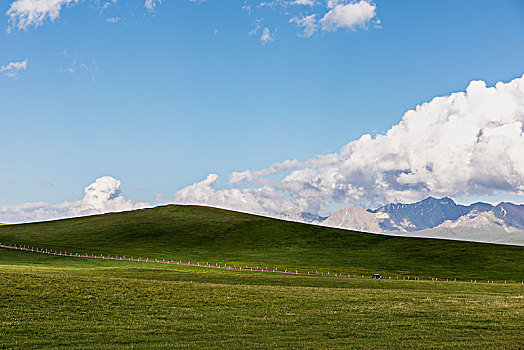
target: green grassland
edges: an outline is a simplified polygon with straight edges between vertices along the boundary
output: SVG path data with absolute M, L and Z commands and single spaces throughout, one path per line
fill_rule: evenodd
M 149 348 L 231 349 L 262 348 L 346 349 L 395 348 L 524 349 L 524 286 L 519 281 L 523 280 L 524 248 L 520 247 L 451 241 L 383 236 L 312 226 L 204 207 L 167 206 L 153 209 L 33 224 L 2 226 L 0 230 L 0 242 L 61 250 L 177 260 L 273 266 L 358 274 L 382 273 L 393 278 L 383 280 L 291 275 L 138 262 L 62 257 L 0 248 L 0 348 L 11 349 L 57 348 L 86 349 Z M 424 278 L 439 277 L 438 281 L 400 279 L 408 275 Z M 499 283 L 481 282 L 487 278 Z
M 397 237 L 348 231 L 284 221 L 207 207 L 183 206 L 170 205 L 151 209 L 32 224 L 1 226 L 0 231 L 0 242 L 7 244 L 17 244 L 61 251 L 138 257 L 213 263 L 252 267 L 265 266 L 291 270 L 339 273 L 355 275 L 379 273 L 385 276 L 415 276 L 428 279 L 435 278 L 524 281 L 524 247 L 429 239 Z
M 472 349 L 481 347 L 507 349 L 523 348 L 524 287 L 519 284 L 352 279 L 242 272 L 220 271 L 204 268 L 70 258 L 46 256 L 34 253 L 0 250 L 0 348 L 134 348 L 228 348 L 232 349 L 249 348 L 445 348 Z M 6 260 L 17 261 L 9 265 L 3 264 Z

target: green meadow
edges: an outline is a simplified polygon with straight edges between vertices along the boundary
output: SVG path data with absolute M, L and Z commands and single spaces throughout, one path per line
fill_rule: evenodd
M 10 349 L 59 348 L 83 349 L 150 348 L 218 348 L 235 349 L 258 348 L 334 348 L 443 348 L 473 349 L 478 348 L 518 349 L 524 347 L 524 248 L 520 247 L 452 241 L 383 236 L 312 226 L 204 207 L 166 206 L 152 209 L 33 224 L 3 226 L 0 230 L 0 242 L 66 251 L 237 265 L 263 266 L 347 274 L 383 273 L 385 280 L 274 274 L 150 263 L 65 257 L 0 249 L 0 348 Z

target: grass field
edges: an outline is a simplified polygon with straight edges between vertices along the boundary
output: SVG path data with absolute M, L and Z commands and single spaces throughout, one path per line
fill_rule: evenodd
M 16 264 L 0 265 L 0 315 L 2 348 L 66 347 L 71 348 L 216 348 L 407 348 L 521 348 L 524 344 L 522 336 L 524 328 L 523 286 L 518 284 L 493 284 L 481 283 L 346 279 L 300 276 L 285 276 L 259 273 L 216 271 L 210 269 L 160 265 L 154 268 L 145 263 L 114 262 L 44 256 L 30 253 L 0 250 L 0 260 L 15 260 Z
M 0 226 L 0 242 L 73 252 L 204 262 L 252 267 L 263 266 L 294 270 L 339 273 L 355 275 L 379 273 L 385 276 L 415 276 L 427 279 L 435 278 L 520 281 L 524 280 L 524 247 L 429 239 L 397 237 L 369 234 L 283 221 L 213 208 L 172 205 L 151 209 L 32 224 Z
M 147 210 L 28 225 L 12 225 L 0 227 L 0 241 L 70 251 L 88 251 L 113 255 L 139 255 L 162 258 L 249 264 L 287 265 L 303 269 L 320 269 L 348 272 L 393 274 L 440 278 L 438 282 L 395 279 L 378 280 L 286 275 L 134 262 L 62 257 L 0 248 L 0 348 L 30 349 L 67 347 L 72 349 L 161 348 L 222 348 L 230 349 L 265 348 L 341 349 L 346 348 L 395 348 L 524 349 L 524 285 L 515 282 L 523 279 L 523 247 L 382 236 L 298 224 L 208 208 L 170 206 Z M 447 278 L 459 277 L 459 282 L 441 281 Z M 481 283 L 483 277 L 500 283 Z

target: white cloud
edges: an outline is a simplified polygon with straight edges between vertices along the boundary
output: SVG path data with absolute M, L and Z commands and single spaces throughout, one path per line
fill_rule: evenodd
M 64 7 L 71 5 L 76 5 L 84 0 L 14 0 L 6 13 L 8 17 L 9 25 L 7 31 L 10 32 L 14 29 L 26 30 L 32 27 L 38 27 L 44 24 L 46 20 L 54 21 L 60 17 L 60 14 Z M 147 10 L 151 11 L 161 4 L 162 0 L 145 0 L 143 5 Z M 103 2 L 99 3 L 98 10 L 102 13 L 111 6 L 117 3 L 117 0 L 108 0 Z M 107 22 L 114 23 L 120 21 L 119 17 L 107 18 Z
M 85 194 L 83 199 L 72 202 L 66 202 L 56 205 L 42 202 L 36 203 L 25 203 L 13 206 L 0 206 L 0 222 L 13 223 L 28 222 L 48 220 L 113 212 L 130 210 L 149 207 L 151 206 L 147 203 L 143 202 L 135 202 L 122 197 L 120 189 L 121 185 L 121 181 L 109 176 L 99 177 L 94 183 L 85 188 Z
M 2 66 L 0 66 L 0 72 L 3 72 L 6 76 L 10 78 L 14 78 L 18 77 L 20 71 L 24 70 L 25 71 L 27 69 L 28 59 L 23 60 L 25 61 L 14 62 L 10 62 L 9 64 Z
M 346 4 L 330 1 L 327 6 L 331 8 L 320 21 L 323 30 L 330 31 L 334 31 L 340 28 L 344 28 L 350 30 L 354 30 L 359 27 L 364 27 L 374 18 L 376 14 L 375 10 L 376 6 L 371 4 L 366 1 L 362 0 L 363 1 Z
M 264 44 L 270 43 L 274 41 L 274 35 L 276 31 L 276 30 L 272 33 L 269 28 L 265 27 L 262 31 L 262 33 L 260 39 Z
M 207 204 L 245 211 L 268 214 L 281 212 L 293 208 L 313 213 L 338 205 L 356 205 L 371 207 L 390 202 L 410 202 L 419 200 L 429 195 L 457 197 L 493 195 L 499 192 L 524 196 L 524 76 L 507 83 L 498 82 L 494 87 L 487 87 L 483 81 L 472 81 L 465 91 L 433 99 L 406 113 L 399 124 L 394 126 L 384 134 L 373 137 L 367 134 L 343 147 L 339 153 L 324 155 L 302 162 L 292 160 L 275 164 L 267 169 L 232 173 L 228 188 L 217 189 L 218 176 L 212 174 L 204 181 L 187 187 L 175 194 L 175 200 L 179 202 Z M 280 175 L 281 180 L 274 180 Z
M 268 11 L 287 16 L 287 22 L 291 22 L 304 29 L 301 37 L 310 38 L 316 31 L 320 23 L 324 31 L 334 31 L 340 28 L 355 30 L 359 28 L 367 28 L 370 23 L 376 28 L 380 28 L 380 21 L 374 17 L 376 6 L 368 0 L 353 1 L 347 0 L 276 0 L 266 1 L 244 0 L 241 5 L 242 9 L 250 15 L 255 12 L 262 12 L 266 15 Z M 9 25 L 7 31 L 10 32 L 14 29 L 25 30 L 43 25 L 47 20 L 54 21 L 59 18 L 63 8 L 83 2 L 85 0 L 13 0 L 7 12 Z M 261 31 L 261 42 L 266 43 L 274 41 L 274 37 L 278 24 L 272 32 L 269 27 L 261 28 L 259 20 L 256 20 L 249 35 Z M 111 6 L 117 3 L 117 0 L 95 0 L 98 9 L 101 15 Z M 153 11 L 162 4 L 162 0 L 143 0 L 143 7 L 149 11 Z M 121 17 L 113 16 L 105 20 L 110 23 L 117 23 L 121 21 Z M 207 0 L 186 0 L 193 3 L 201 3 Z M 310 14 L 305 15 L 302 11 L 306 6 Z
M 282 207 L 288 209 L 295 207 L 294 203 L 282 193 L 276 192 L 272 188 L 264 186 L 257 188 L 247 188 L 241 189 L 237 188 L 221 190 L 217 189 L 219 178 L 217 174 L 210 174 L 205 180 L 193 184 L 179 191 L 175 195 L 175 202 L 187 204 L 206 204 L 228 209 L 234 209 L 252 213 L 268 213 L 279 212 Z
M 317 3 L 313 0 L 295 0 L 291 2 L 291 3 L 295 5 L 300 5 L 313 6 Z
M 16 0 L 11 3 L 9 10 L 6 13 L 9 18 L 9 22 L 8 33 L 14 28 L 25 30 L 31 27 L 37 27 L 42 25 L 47 18 L 53 21 L 59 18 L 62 8 L 72 3 L 77 4 L 80 0 Z
M 381 29 L 380 21 L 376 16 L 376 5 L 370 0 L 277 0 L 265 1 L 245 0 L 243 6 L 249 15 L 254 14 L 259 18 L 266 18 L 270 22 L 275 23 L 275 14 L 287 16 L 287 23 L 293 23 L 299 28 L 303 29 L 302 33 L 298 35 L 304 38 L 310 38 L 320 29 L 324 31 L 333 32 L 339 29 L 345 29 L 349 31 L 354 31 L 358 29 L 363 29 L 372 28 Z M 260 19 L 257 19 L 253 24 L 250 33 L 252 35 L 262 29 Z M 267 28 L 267 39 L 272 38 L 271 34 Z
M 310 37 L 315 33 L 317 29 L 317 25 L 316 16 L 315 14 L 307 16 L 301 18 L 295 17 L 289 20 L 290 23 L 294 23 L 299 27 L 305 28 L 301 36 L 305 38 L 309 38 Z
M 145 8 L 149 10 L 154 10 L 158 4 L 159 5 L 160 5 L 162 1 L 160 0 L 145 0 L 144 5 Z

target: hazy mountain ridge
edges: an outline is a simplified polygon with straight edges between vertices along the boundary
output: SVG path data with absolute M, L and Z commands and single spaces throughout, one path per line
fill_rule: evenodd
M 323 217 L 319 215 L 305 212 L 302 212 L 297 209 L 290 209 L 280 213 L 274 216 L 274 217 L 290 221 L 302 222 L 311 223 L 320 223 L 329 218 L 327 217 Z

